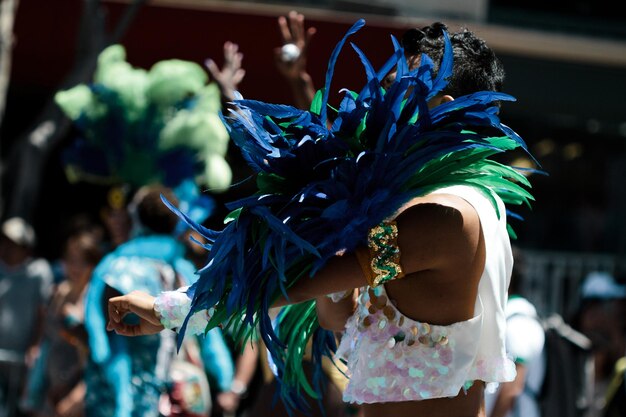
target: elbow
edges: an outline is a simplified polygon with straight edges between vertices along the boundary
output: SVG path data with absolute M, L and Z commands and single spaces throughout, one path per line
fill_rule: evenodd
M 346 321 L 336 320 L 331 320 L 326 317 L 318 315 L 318 322 L 321 328 L 330 331 L 336 332 L 340 332 L 344 331 L 345 327 Z
M 344 331 L 347 322 L 354 313 L 356 308 L 356 293 L 353 289 L 352 291 L 347 291 L 344 297 L 340 300 L 336 301 L 326 296 L 317 297 L 316 302 L 316 310 L 320 326 L 328 331 L 340 332 Z

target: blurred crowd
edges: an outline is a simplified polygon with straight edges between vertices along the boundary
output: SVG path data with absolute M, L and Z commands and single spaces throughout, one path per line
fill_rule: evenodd
M 161 335 L 126 338 L 102 331 L 106 318 L 105 302 L 110 296 L 139 289 L 155 293 L 193 283 L 196 271 L 204 266 L 207 254 L 197 233 L 180 230 L 178 218 L 161 202 L 161 194 L 176 205 L 177 199 L 170 188 L 156 184 L 133 189 L 123 186 L 111 188 L 107 202 L 95 219 L 87 213 L 75 216 L 68 223 L 61 241 L 62 255 L 59 259 L 44 259 L 36 256 L 38 231 L 20 217 L 9 218 L 1 224 L 0 257 L 0 416 L 72 416 L 239 416 L 288 415 L 277 400 L 276 384 L 261 341 L 251 340 L 243 346 L 236 346 L 228 331 L 217 328 L 197 339 L 190 338 L 177 349 L 176 334 L 165 332 Z M 626 286 L 607 273 L 589 274 L 581 289 L 580 307 L 575 317 L 565 318 L 571 326 L 591 341 L 594 364 L 594 400 L 587 413 L 589 417 L 626 415 L 624 376 L 626 365 Z M 306 51 L 316 29 L 305 28 L 303 16 L 294 12 L 278 19 L 278 27 L 286 47 L 275 48 L 276 68 L 283 76 L 297 106 L 308 109 L 316 90 L 306 70 Z M 542 328 L 520 322 L 517 338 L 513 335 L 506 340 L 529 339 L 529 335 L 538 334 L 536 343 L 519 350 L 518 373 L 525 379 L 509 395 L 512 402 L 522 403 L 528 386 L 540 387 L 545 369 L 541 364 L 544 347 Z M 219 87 L 224 107 L 228 107 L 244 74 L 242 66 L 243 55 L 233 43 L 224 44 L 225 62 L 221 68 L 212 60 L 207 61 L 208 72 Z M 357 415 L 359 409 L 340 401 L 345 378 L 339 369 L 329 363 L 325 368 L 329 382 L 322 406 L 327 417 Z M 517 302 L 511 307 L 537 315 L 530 302 Z M 500 409 L 503 415 L 509 415 L 512 405 Z M 311 415 L 319 415 L 318 407 L 312 404 Z M 498 408 L 494 405 L 492 416 L 497 416 Z

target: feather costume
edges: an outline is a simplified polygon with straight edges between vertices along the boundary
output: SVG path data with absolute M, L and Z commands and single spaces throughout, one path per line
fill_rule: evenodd
M 136 188 L 153 183 L 160 183 L 175 190 L 186 211 L 194 210 L 193 217 L 196 221 L 204 221 L 214 206 L 214 202 L 196 188 L 204 187 L 216 192 L 225 191 L 231 183 L 232 173 L 225 159 L 230 137 L 220 118 L 220 93 L 215 83 L 207 84 L 208 76 L 201 66 L 193 62 L 173 59 L 156 62 L 149 71 L 131 66 L 126 60 L 125 49 L 120 45 L 111 45 L 99 55 L 93 83 L 81 84 L 56 94 L 55 101 L 74 124 L 79 134 L 63 154 L 67 177 L 71 181 L 81 180 L 94 183 L 115 184 L 124 183 Z
M 216 306 L 207 328 L 221 324 L 231 327 L 241 340 L 248 338 L 257 326 L 270 354 L 287 408 L 307 409 L 308 405 L 302 395 L 303 391 L 318 399 L 322 390 L 321 358 L 336 350 L 334 335 L 318 326 L 314 300 L 284 308 L 274 324 L 267 311 L 280 295 L 287 297 L 287 289 L 300 279 L 310 279 L 339 251 L 351 252 L 366 242 L 368 230 L 388 217 L 409 200 L 445 186 L 465 184 L 478 188 L 495 203 L 494 194 L 509 204 L 529 203 L 532 197 L 524 188 L 530 185 L 526 177 L 512 168 L 493 161 L 490 157 L 519 147 L 526 149 L 524 142 L 515 132 L 499 121 L 497 102 L 514 100 L 510 95 L 493 92 L 478 92 L 429 109 L 426 103 L 444 88 L 452 69 L 452 47 L 445 33 L 445 53 L 438 74 L 434 75 L 432 61 L 424 55 L 419 68 L 409 70 L 402 47 L 393 39 L 395 52 L 377 72 L 357 45 L 352 45 L 363 65 L 368 80 L 361 92 L 345 91 L 332 125 L 328 128 L 328 100 L 335 62 L 347 38 L 365 25 L 361 19 L 346 34 L 332 53 L 324 87 L 318 92 L 309 112 L 290 107 L 240 99 L 236 103 L 239 108 L 228 121 L 232 138 L 256 173 L 257 193 L 228 205 L 232 211 L 222 231 L 209 230 L 187 219 L 190 226 L 208 239 L 206 249 L 210 251 L 207 265 L 199 271 L 200 279 L 189 290 L 193 312 Z M 301 364 L 306 345 L 311 339 L 316 370 L 312 383 L 305 379 Z M 397 70 L 396 80 L 386 91 L 381 88 L 381 81 L 395 66 Z M 479 133 L 487 130 L 498 132 L 496 136 Z M 179 341 L 185 335 L 184 323 L 179 332 Z

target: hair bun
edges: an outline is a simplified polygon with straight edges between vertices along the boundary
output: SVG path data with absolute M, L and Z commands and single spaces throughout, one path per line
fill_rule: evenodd
M 430 25 L 430 26 L 423 28 L 423 32 L 424 31 L 426 36 L 431 39 L 435 39 L 440 37 L 442 36 L 444 31 L 447 31 L 447 27 L 444 23 L 440 22 L 435 22 Z
M 406 31 L 403 35 L 401 43 L 406 53 L 411 54 L 416 54 L 419 50 L 418 45 L 420 42 L 426 35 L 421 29 L 413 28 Z

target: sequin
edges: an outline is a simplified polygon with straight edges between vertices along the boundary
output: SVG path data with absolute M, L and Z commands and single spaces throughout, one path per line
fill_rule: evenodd
M 373 304 L 378 308 L 380 309 L 384 308 L 387 304 L 388 299 L 384 296 L 380 296 L 373 300 Z
M 373 288 L 369 288 L 367 292 L 368 295 L 370 300 L 373 299 L 375 299 L 377 296 L 375 290 Z
M 383 314 L 390 320 L 394 319 L 396 314 L 395 315 L 395 310 L 391 307 L 387 305 L 383 309 Z
M 422 398 L 424 399 L 428 399 L 432 397 L 432 393 L 429 391 L 425 390 L 421 390 L 419 393 Z
M 166 329 L 176 329 L 182 326 L 184 321 L 191 310 L 191 300 L 186 293 L 188 287 L 182 287 L 175 291 L 169 291 L 163 292 L 155 298 L 154 307 L 155 311 L 159 314 L 161 323 Z M 215 310 L 212 308 L 208 310 L 201 310 L 193 313 L 187 323 L 187 332 L 190 334 L 203 334 L 207 327 L 208 322 L 212 316 Z
M 408 400 L 412 399 L 412 393 L 411 389 L 407 388 L 406 387 L 403 391 L 403 396 Z
M 371 286 L 376 287 L 387 282 L 404 276 L 400 263 L 400 251 L 397 244 L 398 231 L 395 222 L 382 223 L 378 226 L 371 228 L 368 234 L 368 246 L 371 258 L 370 267 L 373 274 Z
M 344 400 L 348 402 L 367 403 L 398 401 L 410 401 L 455 396 L 463 386 L 463 381 L 454 379 L 459 375 L 456 371 L 454 345 L 460 341 L 454 339 L 456 327 L 432 325 L 415 321 L 402 315 L 388 298 L 383 285 L 374 289 L 369 288 L 362 290 L 358 299 L 357 311 L 349 321 L 338 351 L 339 357 L 347 361 L 349 372 L 353 377 L 344 391 Z M 514 368 L 506 370 L 504 361 L 477 361 L 472 366 L 471 376 L 476 379 L 494 381 L 494 375 L 504 372 L 506 376 L 514 374 Z M 464 340 L 463 349 L 467 346 Z

